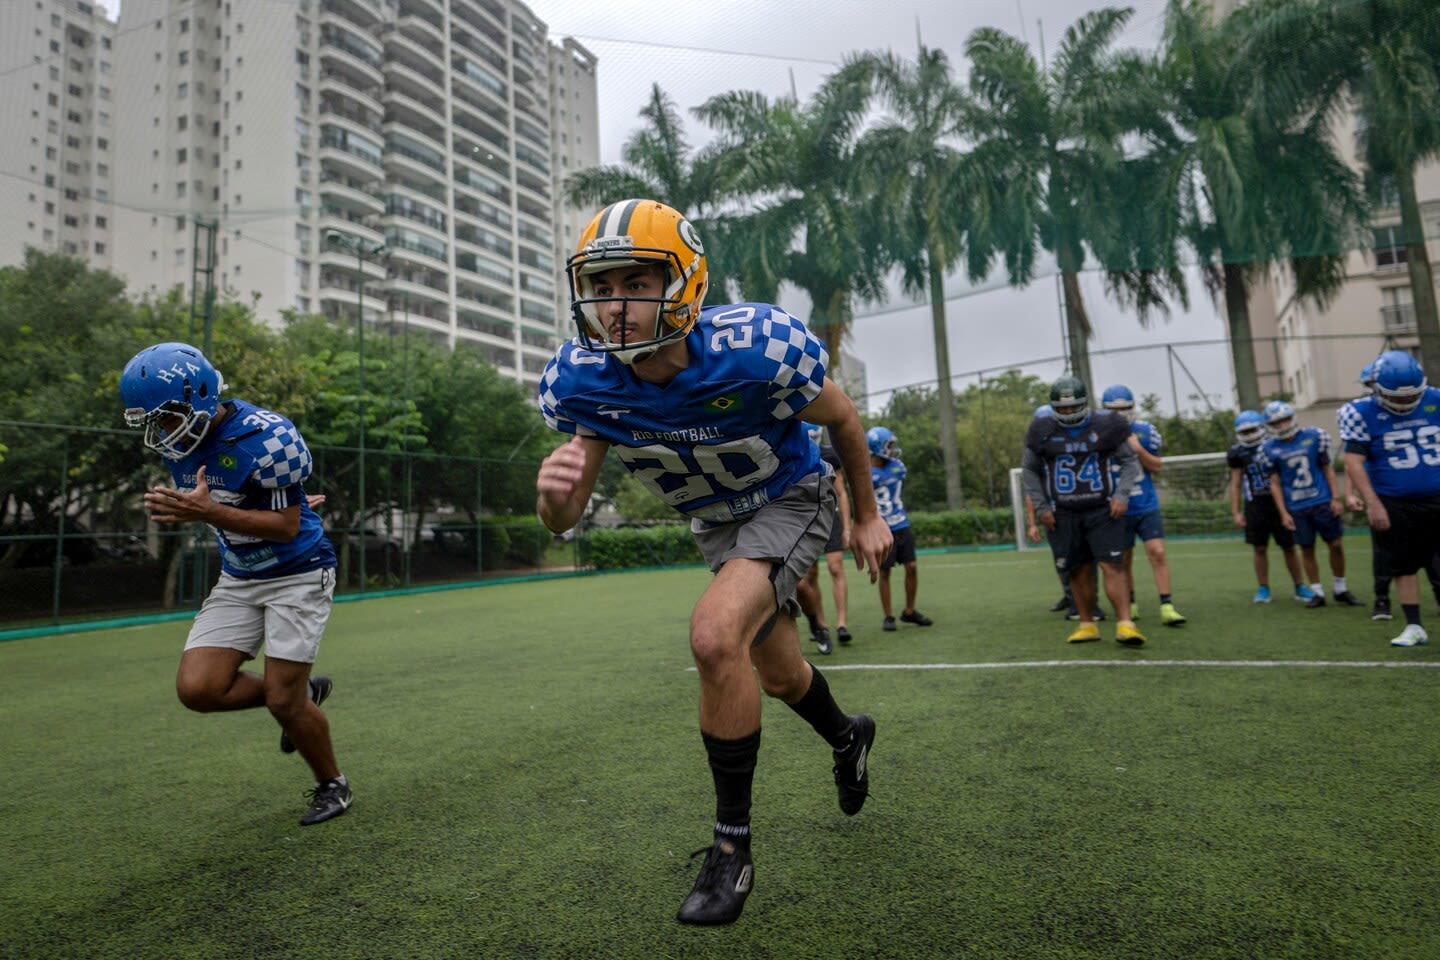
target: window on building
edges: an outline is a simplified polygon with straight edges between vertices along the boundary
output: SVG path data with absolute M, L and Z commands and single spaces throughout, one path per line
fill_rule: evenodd
M 178 32 L 184 34 L 189 32 L 190 22 L 188 18 L 182 18 L 178 24 Z
M 187 148 L 179 148 L 176 152 L 176 164 L 183 164 L 187 162 L 188 156 Z
M 108 229 L 108 219 L 104 216 L 97 216 L 95 219 L 95 224 L 98 229 Z
M 186 198 L 188 185 L 186 182 L 182 181 L 175 184 L 175 196 L 178 198 Z
M 180 82 L 177 87 L 177 98 L 184 99 L 188 97 L 189 91 L 189 85 L 185 82 Z
M 1377 269 L 1399 269 L 1407 264 L 1407 251 L 1400 225 L 1372 228 L 1374 256 Z

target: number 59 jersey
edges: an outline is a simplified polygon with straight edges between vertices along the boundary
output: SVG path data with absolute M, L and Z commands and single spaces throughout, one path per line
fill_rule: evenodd
M 1414 499 L 1440 496 L 1440 389 L 1428 387 L 1415 410 L 1399 416 L 1387 410 L 1371 395 L 1346 403 L 1336 414 L 1342 444 L 1347 452 L 1364 453 L 1370 482 L 1377 493 L 1389 497 Z
M 228 400 L 232 413 L 213 427 L 193 452 L 178 461 L 168 461 L 177 489 L 194 489 L 199 467 L 204 466 L 212 500 L 238 509 L 281 511 L 298 504 L 300 508 L 300 527 L 297 536 L 289 542 L 272 541 L 214 528 L 224 573 L 243 579 L 267 579 L 336 566 L 336 557 L 317 514 L 309 507 L 303 487 L 313 468 L 312 454 L 290 419 L 241 400 Z
M 807 475 L 829 470 L 805 432 L 799 413 L 821 393 L 829 357 L 825 347 L 800 321 L 773 304 L 745 303 L 706 308 L 685 340 L 690 364 L 663 386 L 641 380 L 623 363 L 607 354 L 586 351 L 575 340 L 562 344 L 546 368 L 539 387 L 539 407 L 548 425 L 562 432 L 601 439 L 611 444 L 626 468 L 653 493 L 685 515 L 714 523 L 744 519 Z

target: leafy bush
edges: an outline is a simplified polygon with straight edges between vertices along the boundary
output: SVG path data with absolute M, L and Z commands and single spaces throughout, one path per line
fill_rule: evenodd
M 918 547 L 956 546 L 1013 542 L 1013 511 L 1009 508 L 981 509 L 974 510 L 927 512 L 909 512 L 909 519 Z
M 688 524 L 676 523 L 665 523 L 647 527 L 609 528 L 593 528 L 587 531 L 580 546 L 580 563 L 599 569 L 662 566 L 674 564 L 701 562 L 702 558 L 690 532 Z

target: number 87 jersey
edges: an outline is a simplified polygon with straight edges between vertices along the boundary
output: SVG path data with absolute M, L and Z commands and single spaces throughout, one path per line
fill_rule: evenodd
M 606 354 L 587 351 L 573 340 L 562 345 L 547 366 L 539 386 L 539 407 L 548 425 L 557 430 L 610 442 L 624 465 L 649 490 L 685 515 L 710 522 L 728 522 L 745 518 L 807 476 L 829 469 L 806 433 L 799 413 L 821 393 L 829 357 L 824 345 L 798 320 L 773 304 L 745 303 L 706 308 L 685 341 L 690 363 L 664 386 L 639 379 L 626 365 Z
M 1400 415 L 1384 408 L 1373 395 L 1346 403 L 1336 414 L 1341 440 L 1347 453 L 1360 453 L 1366 456 L 1366 467 L 1372 487 L 1382 496 L 1411 499 L 1440 496 L 1440 389 L 1428 386 L 1415 410 Z

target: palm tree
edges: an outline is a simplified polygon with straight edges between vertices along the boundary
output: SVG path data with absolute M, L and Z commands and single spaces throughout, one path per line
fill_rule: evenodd
M 694 111 L 721 135 L 714 157 L 718 180 L 727 195 L 744 198 L 748 212 L 730 222 L 728 238 L 736 241 L 741 286 L 751 298 L 774 300 L 780 282 L 789 281 L 807 292 L 812 305 L 810 326 L 830 347 L 832 368 L 840 367 L 840 352 L 853 324 L 852 299 L 879 300 L 884 296 L 883 273 L 866 255 L 862 234 L 853 152 L 868 100 L 864 88 L 837 76 L 826 82 L 809 105 L 788 97 L 772 101 L 757 92 L 732 92 L 716 96 Z
M 1358 116 L 1358 146 L 1372 194 L 1397 193 L 1408 270 L 1423 363 L 1427 370 L 1440 370 L 1440 319 L 1415 182 L 1417 168 L 1440 156 L 1440 19 L 1432 0 L 1272 0 L 1251 18 L 1247 54 L 1255 61 L 1262 108 L 1280 118 L 1297 113 L 1337 114 L 1352 108 Z
M 712 295 L 725 299 L 736 258 L 729 243 L 716 243 L 716 239 L 728 231 L 716 205 L 724 201 L 717 194 L 712 148 L 693 152 L 681 117 L 672 99 L 655 83 L 650 98 L 638 113 L 647 123 L 633 132 L 622 148 L 622 164 L 582 169 L 566 178 L 564 187 L 568 200 L 576 206 L 597 209 L 621 199 L 639 197 L 656 199 L 678 210 L 690 220 L 705 243 Z
M 936 360 L 941 450 L 946 472 L 946 501 L 950 510 L 962 507 L 955 407 L 950 370 L 944 277 L 963 257 L 970 218 L 970 168 L 961 146 L 969 111 L 963 92 L 954 84 L 947 55 L 921 45 L 913 64 L 887 52 L 864 53 L 847 58 L 838 75 L 839 81 L 864 83 L 890 112 L 862 135 L 855 151 L 860 174 L 874 191 L 866 221 L 876 267 L 899 266 L 904 291 L 912 295 L 929 297 Z
M 1254 61 L 1238 56 L 1247 20 L 1238 16 L 1217 26 L 1203 0 L 1169 0 L 1159 70 L 1174 129 L 1155 161 L 1164 174 L 1164 190 L 1154 199 L 1169 221 L 1162 234 L 1170 262 L 1179 262 L 1178 242 L 1182 236 L 1198 253 L 1210 292 L 1223 297 L 1238 399 L 1242 408 L 1258 407 L 1260 396 L 1248 302 L 1252 284 L 1278 262 L 1286 262 L 1293 273 L 1297 296 L 1323 303 L 1343 286 L 1345 251 L 1353 242 L 1362 214 L 1356 177 L 1336 155 L 1326 114 L 1295 115 L 1279 123 L 1257 107 L 1254 97 Z
M 1143 324 L 1151 308 L 1167 309 L 1166 292 L 1185 298 L 1185 288 L 1178 268 L 1148 270 L 1139 240 L 1143 235 L 1133 217 L 1118 215 L 1127 198 L 1124 189 L 1142 168 L 1125 158 L 1125 135 L 1152 132 L 1160 121 L 1158 108 L 1145 109 L 1145 66 L 1139 55 L 1111 53 L 1113 42 L 1134 12 L 1130 9 L 1103 8 L 1086 14 L 1066 30 L 1053 65 L 1038 65 L 1027 44 L 993 27 L 972 32 L 965 49 L 972 64 L 969 87 L 975 104 L 972 124 L 977 140 L 972 157 L 981 176 L 976 179 L 977 213 L 970 240 L 971 273 L 986 273 L 991 256 L 1003 255 L 1011 283 L 1022 286 L 1033 280 L 1037 243 L 1054 254 L 1061 278 L 1071 371 L 1094 390 L 1088 347 L 1092 332 L 1078 280 L 1089 249 L 1112 271 L 1109 285 L 1117 295 L 1138 307 Z

